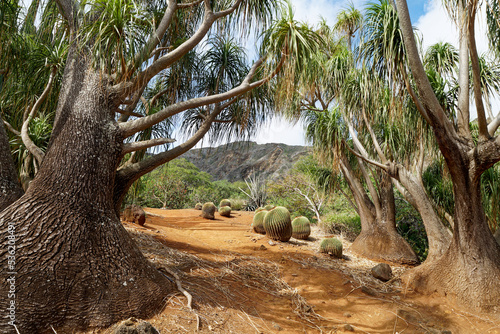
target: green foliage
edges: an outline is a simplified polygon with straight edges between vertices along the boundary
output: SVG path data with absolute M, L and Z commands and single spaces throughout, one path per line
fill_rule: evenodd
M 420 261 L 422 262 L 426 259 L 428 252 L 428 241 L 423 223 L 419 213 L 409 203 L 402 199 L 397 198 L 396 203 L 396 225 L 398 233 L 405 238 L 417 255 Z
M 301 217 L 296 217 L 292 222 L 292 237 L 298 239 L 307 240 L 311 232 L 310 223 L 309 219 L 306 218 L 308 217 L 299 216 Z
M 321 241 L 320 246 L 320 252 L 329 254 L 337 258 L 342 258 L 342 254 L 343 248 L 342 242 L 336 238 L 326 238 Z
M 279 206 L 266 213 L 264 220 L 264 229 L 266 233 L 271 239 L 286 242 L 291 238 L 292 234 L 292 230 L 291 219 L 289 211 L 284 207 Z
M 264 228 L 264 218 L 268 212 L 268 211 L 263 209 L 263 210 L 260 211 L 255 213 L 255 216 L 254 214 L 252 225 L 254 232 L 262 234 L 265 234 L 266 232 Z

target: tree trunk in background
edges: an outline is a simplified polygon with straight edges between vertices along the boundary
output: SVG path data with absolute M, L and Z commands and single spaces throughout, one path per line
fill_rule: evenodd
M 23 191 L 19 183 L 13 160 L 7 135 L 2 118 L 0 115 L 0 212 L 9 205 L 22 196 Z
M 417 256 L 404 238 L 399 235 L 396 229 L 395 214 L 395 205 L 393 189 L 390 177 L 384 173 L 380 182 L 379 197 L 381 205 L 381 209 L 377 210 L 354 174 L 346 158 L 342 157 L 341 167 L 355 200 L 360 218 L 362 227 L 361 232 L 352 245 L 351 249 L 358 254 L 367 258 L 378 261 L 385 261 L 400 264 L 408 264 L 413 265 L 419 262 Z
M 114 207 L 113 196 L 115 174 L 122 147 L 122 138 L 114 118 L 113 105 L 101 76 L 93 71 L 82 61 L 76 62 L 70 53 L 63 81 L 55 125 L 49 148 L 41 168 L 23 197 L 0 213 L 0 236 L 4 241 L 12 230 L 16 238 L 15 268 L 8 268 L 7 262 L 8 250 L 3 242 L 0 251 L 2 273 L 0 291 L 0 309 L 7 310 L 10 302 L 15 301 L 16 323 L 21 333 L 45 333 L 52 326 L 60 333 L 68 333 L 82 328 L 108 326 L 124 318 L 132 316 L 142 318 L 151 316 L 165 305 L 167 294 L 173 290 L 173 284 L 147 261 L 121 224 Z M 15 333 L 14 328 L 7 325 L 6 312 L 2 311 L 1 333 Z M 10 285 L 6 280 L 9 276 L 15 278 L 16 298 L 7 298 Z

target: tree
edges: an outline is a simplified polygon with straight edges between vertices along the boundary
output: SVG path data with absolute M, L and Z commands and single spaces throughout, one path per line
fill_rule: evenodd
M 346 37 L 347 41 L 348 49 L 352 51 L 352 40 L 355 36 L 355 33 L 361 28 L 362 24 L 362 15 L 360 11 L 353 6 L 352 1 L 346 8 L 342 10 L 337 14 L 336 23 L 334 29 L 340 32 Z
M 106 326 L 126 317 L 147 317 L 161 309 L 174 286 L 172 281 L 146 260 L 119 221 L 117 210 L 130 185 L 141 176 L 192 148 L 208 131 L 226 109 L 237 104 L 250 103 L 247 93 L 268 82 L 292 63 L 298 67 L 317 43 L 317 38 L 304 25 L 294 21 L 290 11 L 272 26 L 260 57 L 236 85 L 200 96 L 178 96 L 154 112 L 139 114 L 139 104 L 146 106 L 153 101 L 141 102 L 145 91 L 184 58 L 209 34 L 244 23 L 259 26 L 269 21 L 275 8 L 274 3 L 263 0 L 209 1 L 178 2 L 174 0 L 162 2 L 137 2 L 122 0 L 82 2 L 71 0 L 58 0 L 48 4 L 57 5 L 62 23 L 59 30 L 69 45 L 55 111 L 53 128 L 47 151 L 41 155 L 40 169 L 23 196 L 0 213 L 0 236 L 4 239 L 13 233 L 16 242 L 15 267 L 5 246 L 0 249 L 2 268 L 12 265 L 9 276 L 6 271 L 2 272 L 0 307 L 5 310 L 15 301 L 15 323 L 21 332 L 44 332 L 52 327 L 61 332 L 83 328 Z M 193 135 L 184 142 L 173 148 L 138 161 L 128 161 L 119 167 L 119 163 L 125 154 L 170 142 L 168 138 L 159 138 L 137 142 L 125 142 L 128 138 L 185 111 L 205 107 L 204 120 Z M 6 282 L 7 277 L 15 279 L 15 299 L 6 297 L 13 281 Z M 0 326 L 2 333 L 13 333 L 16 329 L 4 322 Z
M 432 128 L 436 140 L 447 165 L 453 185 L 455 204 L 453 238 L 447 251 L 431 266 L 415 269 L 407 278 L 417 290 L 443 293 L 470 308 L 493 311 L 500 297 L 500 282 L 491 278 L 500 276 L 500 247 L 489 230 L 483 207 L 481 193 L 481 175 L 500 160 L 500 138 L 494 136 L 497 127 L 487 123 L 482 96 L 480 81 L 480 70 L 474 34 L 476 14 L 478 9 L 478 1 L 469 1 L 447 2 L 458 14 L 458 26 L 468 42 L 460 44 L 460 53 L 468 46 L 466 57 L 460 57 L 460 69 L 465 61 L 470 61 L 472 65 L 473 88 L 478 118 L 478 140 L 473 142 L 469 122 L 468 105 L 459 105 L 457 127 L 445 112 L 439 102 L 428 79 L 421 61 L 412 28 L 406 0 L 396 0 L 397 11 L 407 53 L 409 68 L 415 80 L 418 96 L 414 96 L 414 100 L 422 105 L 421 115 Z M 469 85 L 460 80 L 460 90 L 468 93 Z

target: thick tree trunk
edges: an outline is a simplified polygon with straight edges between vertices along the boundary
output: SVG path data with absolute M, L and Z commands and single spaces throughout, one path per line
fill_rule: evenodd
M 451 240 L 452 234 L 444 225 L 434 209 L 433 205 L 426 192 L 421 182 L 413 175 L 401 166 L 397 171 L 395 174 L 395 178 L 402 184 L 411 197 L 411 203 L 419 213 L 422 219 L 426 231 L 429 247 L 428 254 L 425 262 L 431 262 L 439 258 L 445 253 L 449 246 Z
M 18 180 L 7 136 L 1 115 L 0 115 L 0 212 L 9 205 L 22 196 L 23 192 Z
M 346 158 L 342 157 L 341 168 L 345 176 L 354 198 L 357 205 L 362 227 L 361 232 L 352 245 L 351 249 L 358 254 L 364 257 L 378 261 L 383 261 L 400 264 L 416 264 L 419 262 L 417 256 L 406 241 L 397 233 L 395 221 L 395 205 L 392 184 L 388 175 L 384 174 L 380 183 L 379 197 L 380 207 L 379 211 L 371 201 L 361 184 L 355 176 Z
M 45 333 L 52 326 L 61 333 L 68 333 L 81 328 L 108 326 L 121 319 L 132 316 L 143 318 L 150 316 L 163 307 L 168 293 L 173 290 L 173 284 L 146 260 L 121 224 L 114 208 L 113 194 L 115 173 L 121 152 L 123 138 L 115 121 L 112 106 L 106 86 L 99 75 L 86 67 L 68 60 L 53 137 L 41 168 L 24 196 L 0 214 L 0 236 L 4 241 L 14 237 L 15 253 L 3 242 L 0 252 L 1 267 L 0 308 L 3 312 L 0 333 L 15 333 L 14 328 L 6 323 L 12 320 L 5 311 L 14 303 L 15 311 L 15 322 L 21 333 Z M 8 255 L 15 255 L 15 263 L 9 261 Z M 15 287 L 15 296 L 8 293 Z
M 491 311 L 496 312 L 500 311 L 500 256 L 500 246 L 495 240 L 488 227 L 482 205 L 479 178 L 473 182 L 468 176 L 468 170 L 464 170 L 464 176 L 460 179 L 454 177 L 455 209 L 455 223 L 453 239 L 449 248 L 445 254 L 432 265 L 414 269 L 406 278 L 414 289 L 429 293 L 438 292 L 451 298 L 459 304 L 465 307 L 483 311 Z
M 399 264 L 403 264 L 414 265 L 419 263 L 418 259 L 413 250 L 403 237 L 399 235 L 396 229 L 395 209 L 395 205 L 393 189 L 390 177 L 384 173 L 379 186 L 379 198 L 381 205 L 381 209 L 376 211 L 376 217 L 366 215 L 364 218 L 366 221 L 365 225 L 370 227 L 363 229 L 352 245 L 351 249 L 357 253 L 367 258 Z

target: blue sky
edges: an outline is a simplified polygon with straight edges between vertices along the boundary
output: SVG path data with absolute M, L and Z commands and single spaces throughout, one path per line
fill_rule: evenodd
M 448 42 L 458 46 L 458 37 L 454 25 L 449 18 L 442 4 L 442 0 L 407 0 L 413 26 L 416 27 L 423 37 L 423 48 L 424 50 L 429 46 L 438 42 Z M 345 0 L 291 0 L 295 10 L 295 15 L 298 20 L 304 21 L 314 24 L 318 21 L 321 16 L 325 18 L 330 25 L 334 24 L 337 13 L 351 1 Z M 253 139 L 258 143 L 283 143 L 291 145 L 305 145 L 303 126 L 301 123 L 293 124 L 277 119 L 264 126 Z M 485 17 L 484 10 L 478 16 L 478 22 L 476 28 L 476 40 L 479 53 L 486 52 L 488 48 L 486 34 Z M 496 95 L 492 102 L 494 115 L 500 110 L 500 98 Z M 368 1 L 364 0 L 351 0 L 356 8 L 363 9 Z M 472 104 L 471 114 L 473 120 L 475 117 L 475 108 Z

